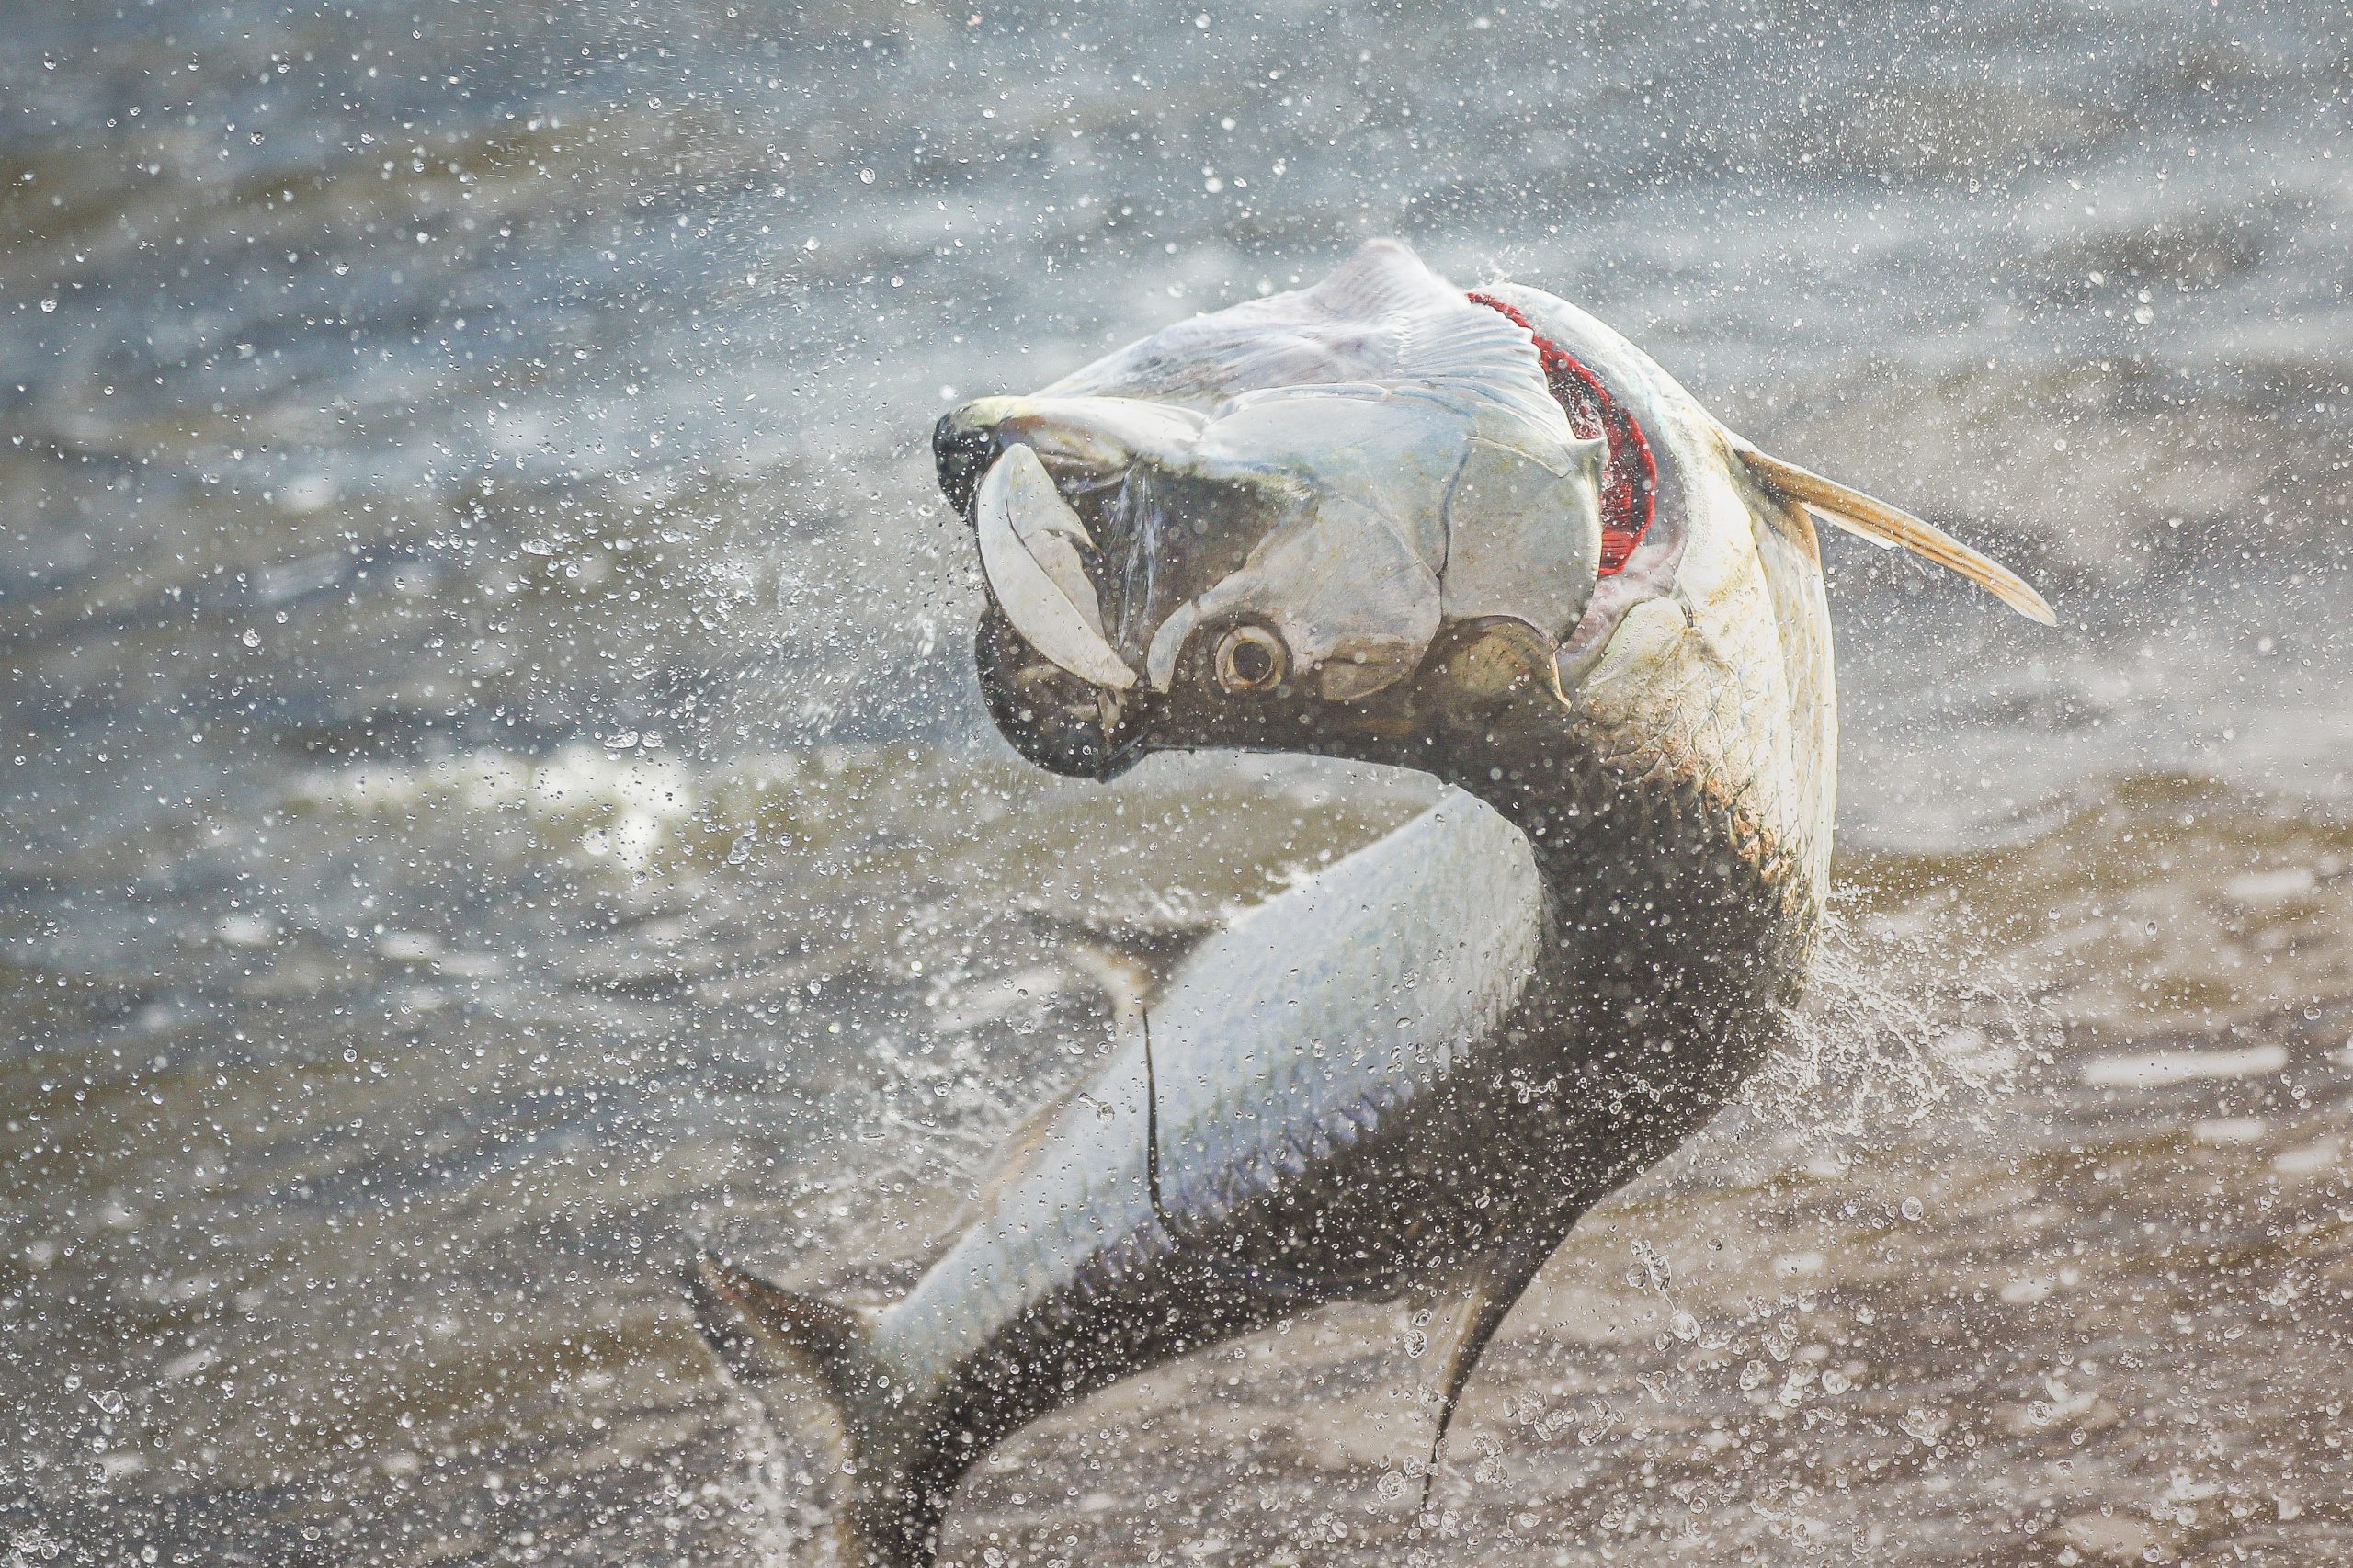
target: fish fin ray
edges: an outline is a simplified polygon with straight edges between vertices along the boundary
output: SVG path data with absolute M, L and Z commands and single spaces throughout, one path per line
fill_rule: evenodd
M 1041 1146 L 1060 1117 L 1086 1086 L 1086 1080 L 1074 1080 L 1057 1089 L 1025 1118 L 995 1154 L 999 1165 L 977 1190 L 962 1210 L 967 1217 L 983 1216 L 992 1210 L 998 1198 L 1029 1169 L 1026 1158 Z
M 1753 477 L 1775 494 L 1804 506 L 1841 528 L 1883 545 L 1901 546 L 1973 582 L 2020 613 L 2045 625 L 2056 625 L 2055 614 L 2041 595 L 2008 568 L 1903 510 L 1798 466 L 1773 458 L 1738 442 L 1733 448 Z
M 1532 1248 L 1491 1255 L 1472 1267 L 1445 1320 L 1430 1336 L 1431 1345 L 1439 1351 L 1439 1407 L 1424 1476 L 1420 1511 L 1428 1509 L 1440 1449 L 1473 1370 L 1492 1339 L 1548 1256 L 1545 1251 Z
M 888 1390 L 894 1381 L 887 1355 L 876 1340 L 872 1314 L 779 1286 L 725 1260 L 707 1247 L 698 1247 L 685 1278 L 698 1330 L 733 1376 L 758 1385 L 788 1369 L 804 1373 L 826 1392 L 855 1477 L 851 1494 L 835 1507 L 832 1527 L 837 1560 L 847 1568 L 929 1568 L 937 1556 L 938 1514 L 946 1496 L 925 1492 L 905 1468 L 904 1443 L 893 1426 Z
M 744 1381 L 761 1381 L 781 1370 L 770 1351 L 781 1351 L 787 1364 L 806 1372 L 837 1397 L 846 1392 L 868 1335 L 857 1312 L 819 1297 L 789 1290 L 733 1264 L 706 1249 L 699 1251 L 688 1273 L 687 1283 L 698 1330 L 732 1373 Z
M 688 1294 L 694 1328 L 732 1379 L 740 1383 L 756 1383 L 775 1375 L 779 1369 L 766 1356 L 760 1340 L 722 1286 L 725 1267 L 705 1252 L 697 1251 L 680 1272 L 680 1282 Z

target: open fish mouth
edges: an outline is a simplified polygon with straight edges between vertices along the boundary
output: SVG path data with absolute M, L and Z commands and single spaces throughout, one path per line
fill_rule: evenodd
M 1104 778 L 1124 769 L 1142 755 L 1145 698 L 1133 664 L 1112 644 L 1097 574 L 1114 578 L 1113 606 L 1124 606 L 1136 597 L 1080 516 L 1063 496 L 1033 448 L 1018 444 L 990 460 L 968 504 L 992 607 L 979 631 L 978 664 L 994 718 L 1030 759 L 1056 772 Z
M 1400 245 L 1375 242 L 1320 285 L 1176 324 L 1029 397 L 983 398 L 950 412 L 934 434 L 942 487 L 973 526 L 991 604 L 979 638 L 982 677 L 999 724 L 1025 755 L 1054 769 L 1105 778 L 1155 744 L 1244 744 L 1302 709 L 1363 708 L 1408 685 L 1449 625 L 1513 623 L 1545 661 L 1581 618 L 1597 578 L 1606 442 L 1573 430 L 1525 326 L 1445 283 Z
M 994 608 L 983 616 L 975 636 L 975 662 L 985 701 L 999 730 L 1027 760 L 1051 772 L 1104 781 L 1120 775 L 1146 755 L 1151 702 L 1145 697 L 1099 687 L 1053 663 L 1017 631 L 1005 612 Z

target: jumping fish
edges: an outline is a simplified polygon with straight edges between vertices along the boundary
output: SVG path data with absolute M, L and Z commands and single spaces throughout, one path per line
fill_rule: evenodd
M 1398 243 L 1371 242 L 1321 284 L 1177 323 L 1028 397 L 984 397 L 949 413 L 934 436 L 942 489 L 972 523 L 990 599 L 975 640 L 980 678 L 996 724 L 1024 756 L 1055 772 L 1108 779 L 1153 750 L 1221 748 L 1309 753 L 1422 769 L 1454 786 L 1434 810 L 1201 943 L 1092 1080 L 1018 1133 L 963 1231 L 902 1301 L 866 1311 L 790 1291 L 708 1251 L 689 1281 L 706 1335 L 739 1368 L 796 1360 L 836 1406 L 854 1479 L 835 1521 L 844 1558 L 861 1568 L 930 1564 L 949 1495 L 966 1469 L 1012 1430 L 1129 1374 L 1325 1301 L 1423 1296 L 1449 1306 L 1432 1328 L 1439 1407 L 1432 1455 L 1483 1347 L 1578 1216 L 1702 1126 L 1783 1036 L 1818 927 L 1830 852 L 1837 735 L 1830 640 L 1813 515 L 1949 566 L 2046 624 L 2050 608 L 2018 576 L 1912 516 L 1754 449 L 1624 338 L 1562 299 L 1520 284 L 1459 290 Z

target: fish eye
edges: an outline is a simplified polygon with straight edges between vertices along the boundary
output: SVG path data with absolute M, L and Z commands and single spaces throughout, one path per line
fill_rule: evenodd
M 1287 672 L 1287 652 L 1279 636 L 1262 626 L 1247 625 L 1229 629 L 1221 641 L 1214 654 L 1217 681 L 1225 691 L 1235 694 L 1262 693 L 1279 686 Z

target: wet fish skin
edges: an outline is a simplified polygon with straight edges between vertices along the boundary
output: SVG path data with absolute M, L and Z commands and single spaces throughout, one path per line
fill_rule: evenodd
M 828 1381 L 859 1470 L 839 1526 L 851 1561 L 889 1568 L 930 1562 L 948 1495 L 971 1462 L 1009 1431 L 1133 1371 L 1325 1301 L 1450 1292 L 1463 1306 L 1441 1373 L 1448 1404 L 1518 1290 L 1588 1206 L 1671 1150 L 1716 1111 L 1777 1041 L 1803 977 L 1826 880 L 1836 730 L 1826 615 L 1810 520 L 1663 371 L 1607 328 L 1537 290 L 1492 290 L 1598 374 L 1644 430 L 1659 460 L 1654 530 L 1623 573 L 1597 585 L 1574 628 L 1501 632 L 1490 617 L 1440 624 L 1412 676 L 1348 703 L 1301 688 L 1235 702 L 1189 642 L 1165 691 L 1104 719 L 1089 682 L 1036 661 L 1014 625 L 984 623 L 1015 682 L 998 720 L 1026 754 L 1106 774 L 1152 748 L 1212 744 L 1312 751 L 1427 769 L 1466 792 L 1202 944 L 1151 1007 L 1151 1072 L 1139 1031 L 1086 1086 L 1019 1136 L 968 1227 L 902 1301 L 855 1315 L 706 1258 L 707 1323 L 732 1305 Z M 1190 399 L 1250 342 L 1205 319 L 1178 333 L 1163 366 L 1148 341 L 1074 379 L 1085 392 L 1153 385 Z M 1171 560 L 1147 587 L 1131 559 L 1097 579 L 1109 627 L 1142 596 L 1161 617 L 1215 590 Z M 966 462 L 976 421 L 942 449 Z M 1149 625 L 1114 650 L 1133 662 Z M 1529 631 L 1552 662 L 1529 668 Z M 1000 423 L 1022 400 L 992 400 Z

